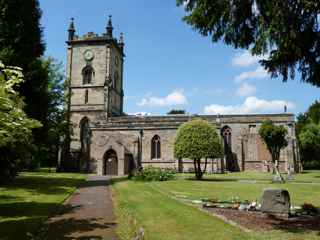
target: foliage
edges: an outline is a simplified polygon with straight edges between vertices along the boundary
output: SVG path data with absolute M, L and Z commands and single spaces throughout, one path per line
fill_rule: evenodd
M 279 160 L 280 150 L 285 147 L 286 147 L 288 143 L 286 139 L 287 131 L 287 129 L 283 126 L 278 126 L 274 124 L 271 120 L 267 120 L 262 123 L 262 124 L 259 130 L 259 133 L 262 138 L 266 144 L 269 151 L 272 156 L 273 163 L 275 160 Z
M 185 110 L 181 109 L 174 109 L 170 110 L 167 114 L 169 115 L 176 114 L 184 114 L 187 112 Z
M 176 171 L 171 169 L 165 169 L 153 167 L 147 167 L 137 172 L 133 178 L 134 180 L 147 181 L 164 181 L 173 180 L 175 177 Z
M 275 165 L 275 169 L 277 176 L 281 178 L 281 180 L 283 180 L 279 172 L 278 165 L 278 161 L 280 157 L 280 153 L 281 149 L 285 148 L 288 144 L 287 139 L 286 141 L 287 129 L 283 126 L 278 126 L 274 124 L 271 120 L 267 120 L 262 123 L 262 124 L 259 130 L 259 134 L 266 144 L 267 148 L 269 151 L 272 157 L 272 161 Z
M 15 67 L 7 68 L 0 63 L 0 182 L 14 177 L 18 169 L 19 162 L 23 161 L 28 157 L 27 154 L 32 146 L 32 129 L 41 127 L 41 125 L 38 121 L 28 118 L 22 109 L 24 105 L 24 103 L 18 93 L 16 92 L 15 87 L 23 81 L 23 76 L 20 69 Z
M 195 174 L 197 179 L 202 179 L 203 172 L 201 169 L 201 158 L 218 158 L 223 156 L 222 148 L 222 144 L 220 139 L 214 127 L 208 122 L 204 120 L 200 119 L 194 119 L 183 124 L 179 127 L 175 141 L 174 148 L 174 154 L 176 159 L 188 158 L 194 160 L 194 164 Z
M 40 24 L 41 12 L 38 0 L 32 0 L 28 1 L 20 0 L 0 0 L 0 7 L 1 11 L 0 18 L 0 59 L 5 65 L 22 67 L 25 80 L 21 85 L 19 89 L 20 95 L 24 97 L 26 105 L 25 110 L 29 117 L 35 118 L 43 123 L 43 118 L 46 114 L 47 109 L 43 107 L 39 107 L 39 103 L 46 103 L 47 91 L 46 73 L 42 68 L 42 62 L 39 58 L 43 55 L 45 48 L 42 38 L 42 28 Z
M 66 128 L 67 128 L 64 104 L 64 73 L 62 69 L 62 64 L 57 62 L 53 58 L 50 57 L 46 58 L 42 58 L 42 68 L 45 72 L 45 76 L 47 84 L 46 96 L 47 100 L 43 104 L 42 106 L 47 109 L 46 114 L 42 119 L 43 123 L 43 129 L 35 134 L 37 137 L 41 137 L 41 139 L 38 139 L 38 148 L 36 152 L 38 159 L 41 159 L 42 166 L 52 166 L 56 165 L 57 154 L 59 147 L 62 143 L 61 138 L 65 138 Z
M 320 121 L 320 101 L 315 101 L 308 109 L 305 113 L 300 113 L 297 117 L 296 130 L 300 151 L 301 161 L 305 169 L 306 168 L 320 168 L 320 152 L 319 148 L 320 140 L 319 136 L 320 126 L 319 127 Z
M 34 156 L 25 167 L 32 168 L 37 167 L 41 161 L 47 165 L 51 164 L 48 159 L 56 159 L 56 155 L 57 129 L 61 126 L 56 126 L 59 118 L 61 118 L 62 104 L 62 88 L 60 65 L 55 63 L 52 58 L 43 58 L 45 47 L 42 37 L 42 28 L 40 22 L 42 13 L 37 0 L 23 1 L 25 0 L 0 0 L 0 7 L 1 11 L 0 18 L 0 60 L 6 65 L 18 66 L 23 69 L 24 81 L 16 89 L 23 98 L 25 103 L 24 110 L 28 117 L 35 119 L 41 122 L 43 127 L 33 131 L 34 141 L 35 144 L 28 150 L 28 154 Z
M 0 0 L 0 7 L 1 11 L 0 20 L 0 59 L 7 65 L 16 65 L 20 67 L 24 67 L 42 55 L 45 47 L 42 41 L 42 29 L 40 25 L 41 12 L 38 0 L 32 0 L 28 1 L 20 0 Z
M 307 166 L 311 164 L 311 165 L 314 164 L 315 166 L 320 165 L 319 161 L 320 147 L 320 125 L 318 124 L 311 123 L 303 127 L 298 136 L 300 148 L 300 151 L 302 156 L 302 160 L 303 164 Z
M 226 44 L 231 45 L 236 48 L 250 49 L 252 54 L 257 55 L 268 55 L 265 60 L 259 61 L 273 77 L 282 76 L 283 81 L 287 81 L 288 78 L 294 79 L 296 70 L 301 72 L 301 80 L 316 86 L 320 86 L 320 43 L 319 32 L 320 28 L 319 23 L 320 2 L 312 0 L 257 0 L 243 1 L 221 0 L 177 0 L 177 4 L 184 6 L 187 14 L 183 19 L 201 34 L 205 36 L 212 35 L 212 41 L 217 42 L 222 39 Z
M 313 104 L 310 105 L 306 114 L 309 120 L 310 119 L 313 123 L 317 124 L 320 123 L 320 102 L 316 100 Z

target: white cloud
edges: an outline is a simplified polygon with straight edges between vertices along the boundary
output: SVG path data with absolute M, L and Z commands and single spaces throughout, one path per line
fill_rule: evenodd
M 265 57 L 263 56 L 252 56 L 250 52 L 246 50 L 247 51 L 243 51 L 240 53 L 235 54 L 235 55 L 232 59 L 232 64 L 233 66 L 244 67 L 248 67 L 256 64 Z
M 269 76 L 268 73 L 263 67 L 260 66 L 255 69 L 256 70 L 243 72 L 242 73 L 238 75 L 234 78 L 235 82 L 241 82 L 248 79 L 260 79 L 265 78 Z
M 174 90 L 173 92 L 168 95 L 164 97 L 155 97 L 149 96 L 145 98 L 144 98 L 139 102 L 137 104 L 138 106 L 157 107 L 173 106 L 186 105 L 188 102 L 186 97 L 183 92 L 183 90 Z
M 295 108 L 295 104 L 291 102 L 283 100 L 272 100 L 270 101 L 262 99 L 253 96 L 251 97 L 247 97 L 243 103 L 242 104 L 234 105 L 222 105 L 214 104 L 207 106 L 204 107 L 204 114 L 241 114 L 264 113 L 268 113 L 283 112 L 285 104 L 289 109 L 293 109 Z
M 237 95 L 242 97 L 252 95 L 256 92 L 256 87 L 252 85 L 245 82 L 243 83 L 242 83 L 239 87 L 236 92 Z

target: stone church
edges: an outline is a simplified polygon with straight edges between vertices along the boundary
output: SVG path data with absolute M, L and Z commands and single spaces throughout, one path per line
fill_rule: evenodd
M 111 15 L 107 22 L 106 31 L 101 35 L 90 32 L 80 37 L 75 34 L 75 27 L 72 19 L 68 32 L 67 51 L 67 75 L 70 80 L 68 109 L 70 113 L 70 121 L 72 125 L 72 137 L 70 145 L 72 160 L 81 170 L 102 175 L 124 175 L 142 167 L 151 166 L 176 169 L 180 171 L 192 171 L 193 167 L 192 161 L 188 159 L 175 160 L 173 152 L 175 135 L 179 126 L 195 117 L 200 117 L 214 123 L 224 145 L 224 159 L 209 159 L 207 168 L 208 172 L 233 171 L 269 171 L 271 167 L 271 157 L 258 134 L 259 127 L 264 120 L 269 119 L 275 123 L 286 127 L 288 131 L 288 146 L 282 150 L 280 160 L 280 168 L 283 172 L 290 166 L 297 166 L 299 158 L 295 134 L 295 124 L 294 115 L 289 113 L 275 114 L 229 115 L 176 115 L 154 116 L 131 116 L 123 113 L 124 95 L 124 83 L 123 78 L 125 54 L 123 33 L 118 39 L 114 37 Z

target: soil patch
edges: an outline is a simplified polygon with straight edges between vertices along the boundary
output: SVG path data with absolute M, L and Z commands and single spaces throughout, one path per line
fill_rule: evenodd
M 205 210 L 224 217 L 226 219 L 234 222 L 240 226 L 250 230 L 284 230 L 290 232 L 320 231 L 320 216 L 306 216 L 304 215 L 287 218 L 289 219 L 280 218 L 273 216 L 254 211 L 242 211 L 230 209 L 214 208 L 203 208 Z

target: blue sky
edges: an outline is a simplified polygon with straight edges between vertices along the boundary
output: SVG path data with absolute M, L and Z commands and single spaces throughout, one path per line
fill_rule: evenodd
M 175 6 L 175 0 L 93 0 L 89 1 L 77 0 L 40 0 L 40 5 L 43 11 L 42 22 L 47 49 L 46 54 L 52 56 L 56 59 L 65 63 L 67 31 L 71 16 L 75 18 L 77 34 L 81 35 L 87 32 L 92 31 L 100 34 L 104 32 L 108 15 L 113 15 L 114 35 L 119 36 L 120 32 L 124 32 L 126 45 L 125 50 L 126 55 L 124 72 L 125 112 L 130 113 L 144 112 L 155 114 L 164 114 L 172 109 L 184 109 L 189 113 L 209 114 L 254 113 L 276 113 L 283 112 L 284 105 L 288 105 L 288 111 L 296 114 L 305 111 L 311 103 L 318 99 L 320 89 L 296 80 L 283 83 L 278 79 L 271 79 L 257 63 L 258 59 L 251 57 L 245 50 L 237 50 L 222 43 L 212 43 L 209 38 L 202 37 L 188 25 L 182 21 L 184 10 Z

